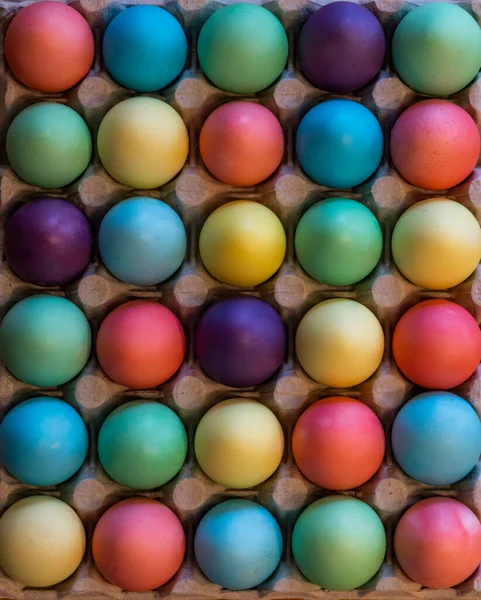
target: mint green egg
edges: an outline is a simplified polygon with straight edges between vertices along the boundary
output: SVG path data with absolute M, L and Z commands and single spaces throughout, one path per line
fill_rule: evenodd
M 432 96 L 448 96 L 464 88 L 474 79 L 481 67 L 481 31 L 477 22 L 464 8 L 447 2 L 433 2 L 415 8 L 402 19 L 394 34 L 392 44 L 392 54 L 394 66 L 402 80 L 415 91 Z
M 25 383 L 41 387 L 53 387 L 61 385 L 71 380 L 83 369 L 90 355 L 91 343 L 91 332 L 87 319 L 77 306 L 65 298 L 51 295 L 33 295 L 15 304 L 6 314 L 0 326 L 0 356 L 5 366 L 14 377 Z
M 294 527 L 292 538 L 292 549 L 294 558 L 300 570 L 308 580 L 317 585 L 330 590 L 352 590 L 368 582 L 381 567 L 386 551 L 386 535 L 384 527 L 377 513 L 367 504 L 353 497 L 339 495 L 326 497 L 313 503 L 301 514 Z
M 28 107 L 18 114 L 9 126 L 6 138 L 6 149 L 10 164 L 17 175 L 28 183 L 43 188 L 58 188 L 66 186 L 78 178 L 88 166 L 92 150 L 91 134 L 85 122 L 76 111 L 62 104 L 51 102 L 42 102 Z
M 380 226 L 375 216 L 366 206 L 355 200 L 335 197 L 320 201 L 308 210 L 300 219 L 295 234 L 295 248 L 298 259 L 305 272 L 318 281 L 333 286 L 344 286 L 353 284 L 365 278 L 376 266 L 382 254 L 383 237 Z
M 98 440 L 98 451 L 101 464 L 111 478 L 122 485 L 137 489 L 147 490 L 163 485 L 173 478 L 181 469 L 187 454 L 187 435 L 182 421 L 170 408 L 157 402 L 140 400 L 130 402 L 114 410 L 105 420 L 100 430 Z

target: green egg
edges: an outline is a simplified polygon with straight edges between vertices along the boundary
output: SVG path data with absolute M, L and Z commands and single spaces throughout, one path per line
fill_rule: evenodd
M 114 410 L 104 422 L 99 432 L 98 447 L 100 462 L 110 477 L 122 485 L 132 488 L 146 490 L 158 487 L 168 482 L 179 472 L 185 460 L 187 452 L 187 435 L 182 421 L 170 408 L 157 402 L 140 400 L 127 403 Z
M 51 102 L 42 102 L 28 107 L 18 114 L 10 125 L 6 138 L 6 149 L 10 164 L 17 175 L 28 183 L 43 188 L 58 188 L 66 186 L 79 177 L 88 166 L 92 149 L 91 135 L 85 122 L 76 111 L 62 104 Z
M 360 202 L 345 198 L 335 198 L 323 200 L 309 209 L 300 220 L 295 233 L 295 247 L 297 256 L 302 267 L 309 275 L 318 281 L 333 286 L 344 286 L 353 284 L 365 278 L 376 266 L 381 256 L 383 240 L 381 228 L 374 214 Z
M 200 32 L 198 43 L 198 55 L 201 67 L 208 79 L 219 88 L 233 93 L 248 94 L 259 92 L 273 83 L 281 74 L 286 64 L 288 55 L 288 42 L 286 33 L 280 21 L 268 10 L 258 5 L 241 3 L 227 6 L 215 12 L 206 22 Z
M 414 9 L 403 18 L 394 33 L 392 45 L 392 55 L 395 68 L 402 80 L 415 91 L 432 96 L 447 96 L 457 92 L 469 84 L 475 77 L 481 67 L 481 31 L 477 22 L 464 8 L 447 2 L 436 2 L 423 5 Z
M 84 367 L 89 357 L 91 346 L 91 332 L 87 319 L 77 306 L 65 298 L 46 294 L 31 296 L 17 303 L 6 314 L 0 327 L 0 354 L 6 368 L 19 380 L 32 385 L 43 387 L 54 387 L 64 384 L 76 376 Z
M 386 535 L 383 524 L 375 511 L 367 504 L 352 497 L 339 495 L 326 497 L 313 503 L 301 514 L 294 527 L 292 538 L 293 556 L 300 570 L 308 580 L 317 585 L 330 590 L 352 590 L 366 583 L 374 576 L 381 566 L 386 552 Z

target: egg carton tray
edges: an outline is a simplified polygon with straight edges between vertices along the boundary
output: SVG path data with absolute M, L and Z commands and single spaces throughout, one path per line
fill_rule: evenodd
M 352 598 L 431 598 L 480 597 L 481 569 L 459 587 L 443 590 L 428 590 L 406 578 L 395 560 L 392 543 L 394 527 L 405 509 L 422 498 L 439 495 L 457 498 L 481 516 L 481 464 L 465 479 L 451 486 L 435 488 L 410 480 L 393 461 L 389 442 L 392 420 L 401 404 L 420 391 L 405 379 L 395 365 L 390 349 L 392 331 L 401 314 L 410 306 L 427 298 L 448 298 L 464 306 L 481 322 L 481 268 L 467 281 L 446 293 L 419 289 L 404 279 L 393 264 L 390 248 L 391 231 L 399 215 L 414 202 L 427 197 L 446 196 L 461 202 L 481 221 L 481 167 L 466 182 L 449 191 L 434 193 L 408 185 L 394 170 L 389 159 L 389 132 L 399 113 L 421 97 L 405 86 L 395 74 L 388 54 L 382 71 L 373 83 L 352 97 L 373 111 L 381 123 L 387 144 L 382 165 L 369 181 L 347 192 L 331 190 L 308 181 L 296 161 L 293 144 L 299 119 L 316 103 L 332 96 L 312 87 L 298 71 L 293 51 L 298 32 L 307 15 L 321 5 L 304 0 L 280 0 L 263 5 L 277 15 L 288 32 L 290 51 L 288 64 L 280 79 L 270 88 L 254 96 L 244 97 L 219 91 L 206 80 L 199 67 L 195 50 L 198 33 L 206 18 L 224 4 L 207 0 L 180 0 L 173 2 L 145 0 L 170 10 L 182 23 L 189 38 L 189 56 L 185 71 L 176 83 L 156 96 L 171 104 L 187 123 L 191 148 L 185 167 L 177 178 L 160 189 L 139 191 L 123 187 L 106 174 L 95 151 L 95 138 L 101 119 L 112 106 L 133 94 L 111 80 L 103 67 L 99 49 L 105 26 L 117 13 L 135 1 L 81 0 L 71 3 L 89 21 L 96 38 L 96 56 L 92 70 L 81 84 L 63 95 L 40 94 L 22 86 L 9 71 L 4 59 L 0 55 L 0 130 L 2 137 L 15 115 L 28 105 L 42 100 L 62 102 L 77 110 L 87 122 L 94 140 L 94 154 L 89 168 L 77 182 L 61 190 L 39 190 L 20 181 L 9 166 L 2 143 L 0 158 L 0 317 L 15 303 L 29 295 L 43 293 L 61 295 L 76 303 L 88 317 L 94 336 L 106 313 L 129 299 L 144 298 L 165 304 L 183 320 L 189 344 L 185 361 L 174 378 L 159 388 L 146 391 L 129 390 L 110 381 L 100 368 L 93 349 L 89 363 L 75 381 L 54 389 L 39 389 L 16 381 L 0 363 L 0 415 L 27 397 L 46 394 L 63 398 L 80 412 L 89 429 L 90 453 L 75 478 L 53 488 L 36 488 L 23 484 L 0 469 L 0 512 L 22 497 L 39 493 L 57 496 L 71 505 L 83 520 L 87 533 L 87 552 L 79 569 L 66 581 L 49 589 L 26 589 L 0 572 L 0 597 L 18 600 L 96 599 L 135 600 L 165 597 L 190 600 L 206 598 L 241 600 Z M 381 570 L 370 582 L 352 592 L 335 592 L 321 589 L 304 578 L 295 565 L 290 548 L 292 528 L 301 511 L 316 499 L 333 493 L 310 484 L 297 469 L 289 446 L 293 427 L 301 412 L 316 399 L 339 394 L 357 397 L 371 407 L 384 424 L 388 449 L 381 469 L 367 484 L 347 493 L 365 501 L 378 512 L 386 528 L 389 548 Z M 179 475 L 165 486 L 142 495 L 158 499 L 174 510 L 186 528 L 187 554 L 179 573 L 164 587 L 149 593 L 127 593 L 106 582 L 96 569 L 90 551 L 91 534 L 100 515 L 113 503 L 139 493 L 111 481 L 99 465 L 96 442 L 101 422 L 117 406 L 138 397 L 164 402 L 181 416 L 189 436 L 189 455 Z M 41 288 L 21 282 L 10 269 L 1 252 L 4 222 L 24 200 L 38 196 L 62 197 L 82 208 L 97 233 L 100 222 L 110 206 L 127 197 L 145 195 L 161 199 L 179 212 L 188 232 L 188 252 L 180 272 L 156 287 L 133 287 L 114 279 L 102 265 L 96 248 L 91 263 L 78 281 L 60 288 Z M 200 312 L 217 298 L 244 293 L 263 298 L 280 311 L 288 330 L 288 354 L 277 376 L 257 388 L 238 390 L 213 383 L 199 368 L 193 350 L 193 332 Z M 209 407 L 223 399 L 240 396 L 260 399 L 277 415 L 285 432 L 286 448 L 281 466 L 269 480 L 251 490 L 229 490 L 211 481 L 201 472 L 192 449 L 196 425 Z M 193 536 L 198 522 L 211 506 L 230 497 L 250 498 L 266 506 L 280 522 L 285 540 L 281 565 L 267 581 L 253 590 L 233 592 L 207 581 L 197 566 L 193 554 Z M 387 342 L 381 367 L 367 382 L 349 389 L 329 389 L 314 382 L 304 373 L 295 357 L 293 340 L 298 321 L 316 302 L 335 297 L 351 298 L 369 307 L 381 321 Z M 384 251 L 378 267 L 366 280 L 349 287 L 335 288 L 317 283 L 303 272 L 295 257 L 293 240 L 296 224 L 306 209 L 322 198 L 342 195 L 360 200 L 376 214 L 384 234 Z M 219 283 L 208 274 L 200 261 L 197 241 L 203 222 L 216 207 L 235 198 L 263 202 L 279 216 L 287 232 L 288 250 L 283 265 L 275 276 L 255 289 L 241 290 Z M 259 103 L 272 110 L 281 122 L 287 142 L 283 163 L 274 177 L 255 188 L 232 188 L 213 179 L 202 165 L 198 148 L 199 131 L 207 115 L 224 102 L 243 97 Z M 401 0 L 378 0 L 364 4 L 382 21 L 389 43 L 398 21 L 416 5 Z M 481 129 L 481 78 L 451 99 L 470 112 Z M 469 401 L 481 416 L 481 370 L 456 391 Z M 0 48 L 9 22 L 20 8 L 31 2 L 0 1 Z M 481 1 L 461 4 L 481 22 Z

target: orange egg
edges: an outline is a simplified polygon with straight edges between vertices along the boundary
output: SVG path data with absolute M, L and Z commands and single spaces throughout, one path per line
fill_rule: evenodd
M 154 301 L 137 300 L 126 303 L 113 310 L 103 321 L 98 332 L 96 346 L 98 359 L 102 368 L 113 381 L 130 388 L 137 389 L 154 388 L 168 380 L 179 368 L 183 360 L 186 347 L 185 336 L 181 323 L 169 309 Z
M 432 190 L 441 190 L 450 188 L 459 184 L 471 173 L 477 162 L 480 150 L 480 137 L 475 122 L 465 110 L 447 100 L 437 100 L 422 101 L 408 108 L 397 120 L 391 132 L 391 155 L 394 165 L 403 178 L 413 185 Z
M 214 111 L 205 122 L 200 133 L 200 151 L 203 162 L 214 177 L 226 184 L 242 187 L 254 186 L 269 178 L 278 167 L 284 154 L 284 135 L 280 124 L 272 112 L 257 103 L 245 101 L 236 101 L 225 104 Z
M 59 2 L 48 1 L 34 3 L 18 12 L 10 24 L 5 37 L 5 56 L 8 64 L 15 77 L 25 85 L 40 91 L 54 93 L 66 90 L 77 84 L 88 72 L 92 64 L 94 56 L 94 37 L 89 25 L 79 12 L 67 5 Z

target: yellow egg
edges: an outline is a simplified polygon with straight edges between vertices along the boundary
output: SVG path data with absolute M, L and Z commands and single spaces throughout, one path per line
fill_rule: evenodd
M 266 407 L 257 401 L 245 399 L 231 399 L 218 403 L 204 415 L 197 428 L 195 436 L 195 453 L 200 466 L 211 479 L 227 488 L 244 489 L 258 485 L 270 477 L 278 467 L 282 459 L 284 447 L 283 430 L 276 416 Z
M 452 200 L 441 198 L 434 198 L 415 203 L 400 217 L 394 229 L 392 237 L 392 249 L 394 261 L 401 272 L 409 281 L 421 287 L 436 290 L 446 289 L 459 284 L 472 274 L 481 258 L 481 229 L 476 219 L 470 211 L 462 205 Z
M 326 386 L 342 388 L 354 386 L 368 379 L 376 370 L 381 362 L 384 350 L 384 337 L 381 325 L 375 315 L 360 303 L 348 299 L 338 298 L 319 303 L 306 313 L 298 326 L 295 343 L 297 356 L 302 367 L 314 380 Z
M 208 217 L 201 231 L 199 244 L 201 258 L 206 268 L 215 278 L 224 283 L 240 287 L 253 287 L 269 279 L 281 266 L 286 250 L 286 236 L 282 224 L 276 215 L 264 205 L 251 201 L 234 201 L 221 206 Z
M 81 520 L 72 508 L 60 500 L 49 496 L 29 496 L 13 504 L 0 519 L 0 567 L 14 580 L 28 587 L 45 587 L 57 584 L 70 576 L 79 566 L 85 551 L 85 532 Z
M 113 107 L 102 120 L 98 133 L 97 142 L 100 159 L 104 167 L 111 176 L 125 186 L 142 189 L 149 189 L 161 186 L 171 180 L 182 168 L 187 158 L 189 142 L 187 129 L 179 114 L 170 106 L 161 100 L 149 97 L 134 97 L 121 102 Z

